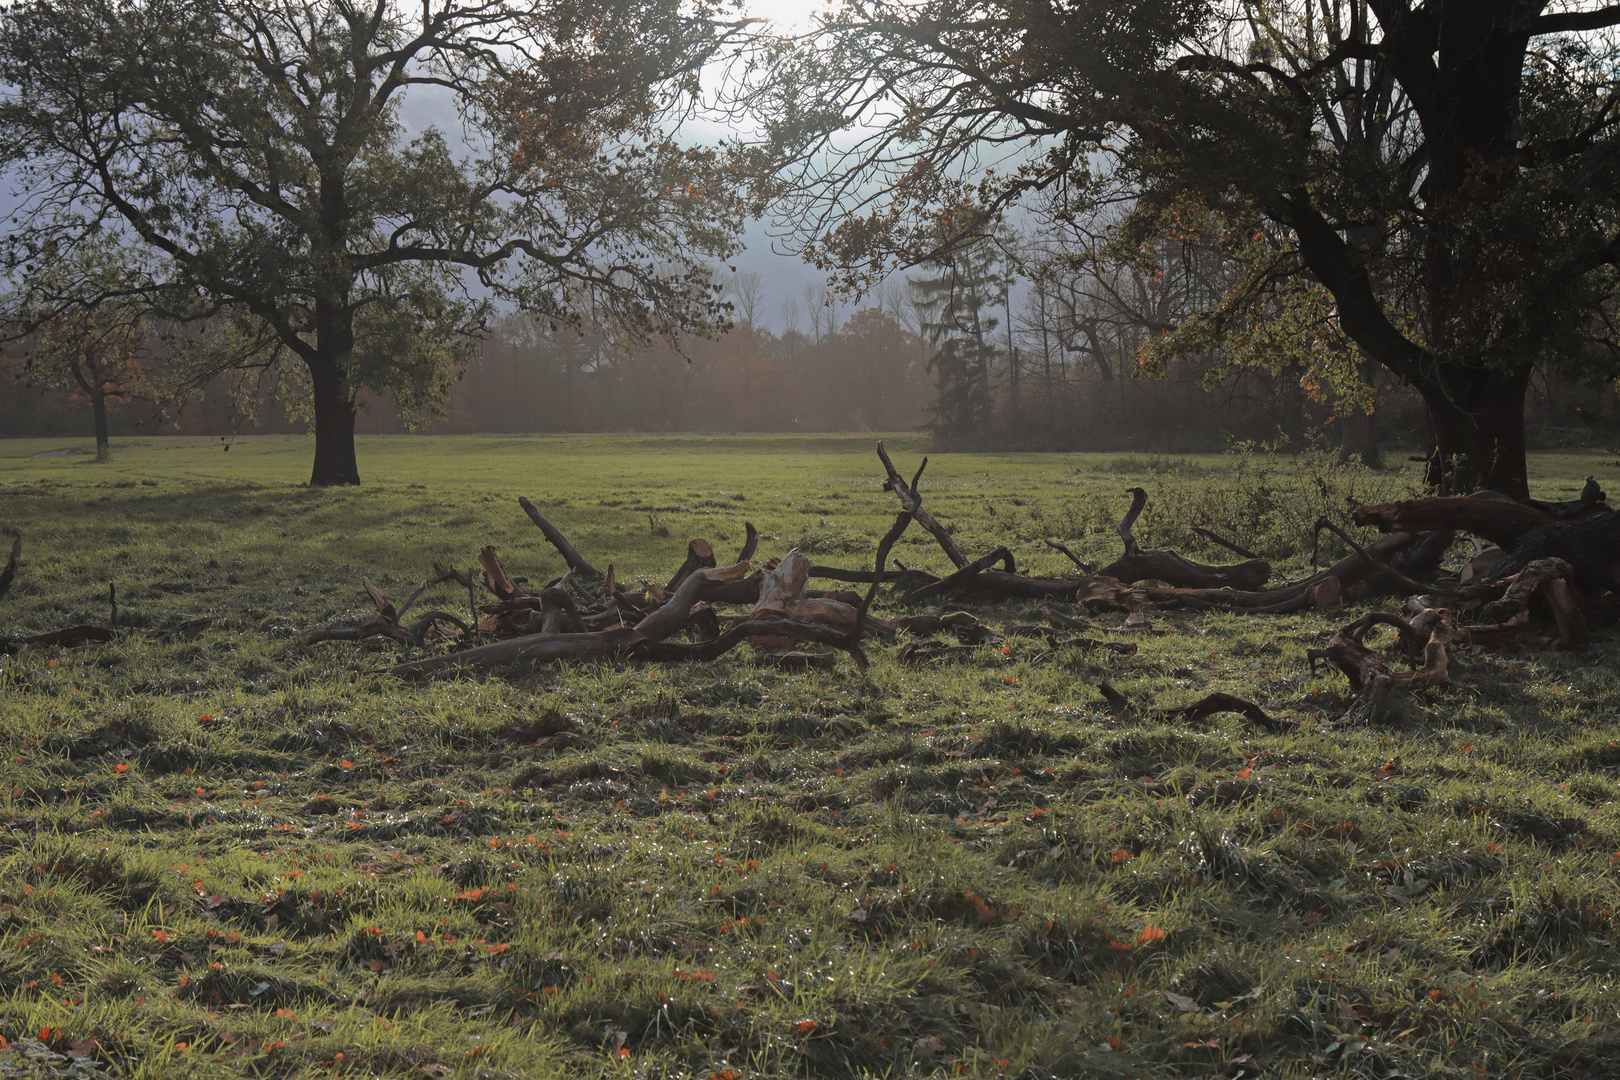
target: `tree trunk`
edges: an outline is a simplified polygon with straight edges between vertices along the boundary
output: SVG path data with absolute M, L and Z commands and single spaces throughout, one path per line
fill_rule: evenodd
M 1377 444 L 1374 413 L 1354 409 L 1341 419 L 1341 445 L 1338 458 L 1342 464 L 1358 458 L 1370 468 L 1382 469 L 1381 455 Z
M 360 484 L 355 449 L 355 424 L 357 412 L 353 398 L 346 389 L 334 366 L 321 369 L 311 366 L 316 445 L 310 487 L 356 485 Z
M 1532 367 L 1527 365 L 1512 371 L 1472 369 L 1459 378 L 1455 372 L 1448 388 L 1429 383 L 1418 386 L 1424 398 L 1435 436 L 1435 446 L 1427 466 L 1427 481 L 1442 494 L 1468 494 L 1481 489 L 1495 490 L 1518 500 L 1529 497 L 1525 453 L 1524 402 Z
M 93 391 L 90 395 L 92 407 L 96 448 L 96 461 L 100 463 L 110 461 L 110 445 L 106 399 L 106 394 Z

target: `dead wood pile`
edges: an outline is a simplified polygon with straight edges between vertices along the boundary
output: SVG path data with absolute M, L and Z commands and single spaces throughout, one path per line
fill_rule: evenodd
M 1356 508 L 1351 518 L 1387 534 L 1363 546 L 1325 518 L 1316 527 L 1342 537 L 1353 553 L 1294 582 L 1271 585 L 1272 566 L 1237 544 L 1203 529 L 1194 530 L 1245 558 L 1232 565 L 1203 565 L 1172 551 L 1143 549 L 1132 531 L 1149 497 L 1138 487 L 1118 527 L 1123 552 L 1112 563 L 1091 572 L 1061 543 L 1049 541 L 1083 572 L 1074 578 L 1023 575 L 1006 545 L 970 559 L 924 505 L 918 489 L 927 459 L 909 481 L 898 472 L 880 440 L 876 450 L 900 509 L 869 571 L 815 566 L 797 549 L 754 566 L 760 536 L 751 523 L 735 560 L 721 567 L 709 541 L 692 539 L 679 569 L 665 582 L 623 583 L 612 564 L 598 571 L 526 497 L 519 505 L 563 558 L 568 572 L 532 592 L 506 569 L 492 547 L 479 551 L 478 567 L 464 573 L 439 566 L 398 608 L 367 579 L 362 582 L 378 613 L 359 625 L 311 630 L 303 641 L 355 640 L 380 635 L 412 647 L 453 649 L 395 665 L 391 673 L 408 679 L 462 668 L 496 668 L 581 655 L 655 661 L 712 660 L 745 643 L 780 666 L 830 666 L 840 650 L 865 667 L 864 640 L 908 635 L 897 657 L 907 663 L 962 657 L 1020 636 L 1043 638 L 1047 645 L 1135 652 L 1135 644 L 1085 636 L 1095 623 L 1044 607 L 1045 625 L 993 629 L 968 611 L 878 619 L 869 610 L 881 586 L 893 585 L 898 608 L 925 601 L 1042 600 L 1127 612 L 1126 629 L 1152 630 L 1148 609 L 1267 615 L 1389 596 L 1409 596 L 1401 614 L 1369 611 L 1341 629 L 1326 648 L 1308 652 L 1311 664 L 1328 664 L 1345 674 L 1353 695 L 1347 715 L 1378 708 L 1392 689 L 1447 686 L 1453 651 L 1468 647 L 1499 649 L 1552 644 L 1529 628 L 1533 605 L 1552 613 L 1561 647 L 1579 647 L 1594 611 L 1591 593 L 1620 584 L 1620 521 L 1594 482 L 1571 503 L 1516 501 L 1490 492 L 1464 498 L 1420 499 Z M 1217 694 L 1176 710 L 1133 705 L 1105 684 L 1104 697 L 1117 708 L 1166 717 L 1191 717 L 1231 710 L 1270 730 L 1286 725 L 1245 699 Z M 942 578 L 886 560 L 894 544 L 913 520 L 932 535 L 954 569 Z M 450 581 L 467 590 L 467 618 L 436 609 L 407 622 L 406 615 L 430 587 Z M 1452 575 L 1440 564 L 1461 532 L 1497 544 Z M 1409 670 L 1397 671 L 1366 639 L 1379 626 L 1392 627 Z M 808 587 L 816 579 L 866 585 L 865 595 Z

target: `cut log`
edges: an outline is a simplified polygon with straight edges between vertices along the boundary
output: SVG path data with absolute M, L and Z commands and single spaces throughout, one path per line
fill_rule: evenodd
M 1485 580 L 1459 589 L 1459 601 L 1465 609 L 1477 609 L 1482 625 L 1470 625 L 1464 629 L 1474 643 L 1493 648 L 1505 648 L 1517 643 L 1518 632 L 1528 624 L 1531 602 L 1538 596 L 1545 598 L 1558 625 L 1560 646 L 1567 648 L 1579 647 L 1586 639 L 1586 619 L 1569 586 L 1574 570 L 1560 558 L 1535 560 L 1510 578 Z
M 674 593 L 682 583 L 697 570 L 716 567 L 712 546 L 707 540 L 700 538 L 692 538 L 689 542 L 687 556 L 681 567 L 664 587 L 665 592 Z
M 1546 595 L 1559 629 L 1559 644 L 1565 648 L 1575 648 L 1583 644 L 1587 634 L 1586 622 L 1579 606 L 1572 597 L 1569 583 L 1562 579 L 1555 579 L 1548 584 Z
M 773 568 L 765 572 L 760 579 L 757 601 L 754 605 L 751 618 L 785 617 L 787 612 L 802 599 L 810 570 L 810 560 L 794 548 Z
M 503 567 L 494 548 L 486 545 L 479 551 L 478 560 L 484 570 L 486 582 L 491 590 L 502 600 L 508 600 L 524 594 Z
M 798 601 L 786 613 L 786 617 L 795 621 L 830 626 L 849 633 L 854 631 L 858 608 L 837 600 L 807 597 Z M 895 624 L 868 614 L 863 631 L 866 636 L 892 638 L 898 630 Z

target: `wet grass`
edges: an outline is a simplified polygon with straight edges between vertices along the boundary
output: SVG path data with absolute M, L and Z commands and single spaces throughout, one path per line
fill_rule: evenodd
M 307 443 L 133 444 L 106 466 L 31 456 L 61 442 L 0 442 L 0 527 L 25 535 L 23 575 L 0 607 L 0 630 L 17 634 L 107 618 L 107 582 L 116 582 L 125 634 L 109 645 L 23 652 L 0 667 L 0 1075 L 522 1077 L 1599 1076 L 1620 1051 L 1613 913 L 1620 893 L 1620 677 L 1612 633 L 1583 653 L 1464 654 L 1451 689 L 1397 700 L 1375 724 L 1332 726 L 1348 695 L 1341 677 L 1310 674 L 1303 657 L 1352 612 L 1273 618 L 1154 614 L 1147 632 L 1098 616 L 1096 636 L 1139 643 L 1132 657 L 1020 638 L 961 662 L 907 668 L 881 645 L 869 670 L 784 674 L 738 654 L 713 664 L 653 668 L 593 662 L 406 686 L 373 673 L 401 650 L 379 641 L 298 648 L 295 631 L 366 614 L 361 572 L 398 598 L 439 558 L 465 567 L 483 542 L 538 582 L 561 568 L 514 502 L 527 493 L 597 562 L 628 576 L 668 577 L 688 536 L 707 535 L 724 557 L 752 519 L 773 555 L 796 543 L 824 562 L 860 565 L 894 513 L 866 439 L 366 439 L 360 491 L 304 490 Z M 1155 497 L 1137 534 L 1215 562 L 1184 530 L 1204 523 L 1301 571 L 1315 515 L 1408 491 L 1415 479 L 1296 459 L 943 454 L 928 466 L 924 496 L 970 554 L 1009 540 L 1022 566 L 1058 573 L 1066 561 L 1039 541 L 1061 538 L 1086 559 L 1112 556 L 1123 487 L 1141 482 Z M 1179 726 L 1114 713 L 1094 688 L 1104 678 L 1140 702 L 1175 706 L 1223 689 L 1305 723 L 1284 735 L 1254 732 L 1230 715 Z M 1557 498 L 1613 464 L 1565 454 L 1537 460 L 1538 492 Z M 897 551 L 906 564 L 940 570 L 944 559 L 918 530 Z M 982 613 L 995 624 L 1036 622 L 1036 608 L 1009 604 Z M 445 586 L 432 603 L 459 613 L 467 597 Z M 891 439 L 902 470 L 915 466 L 915 447 Z

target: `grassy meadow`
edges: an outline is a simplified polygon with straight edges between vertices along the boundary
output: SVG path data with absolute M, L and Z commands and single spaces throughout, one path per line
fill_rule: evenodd
M 958 662 L 901 665 L 898 642 L 871 646 L 872 667 L 787 674 L 738 651 L 712 664 L 575 663 L 406 684 L 377 673 L 406 650 L 382 639 L 301 647 L 296 633 L 368 615 L 362 573 L 398 601 L 440 561 L 466 569 L 484 543 L 537 584 L 563 567 L 515 502 L 529 495 L 592 561 L 627 578 L 667 579 L 696 535 L 728 562 L 752 520 L 765 558 L 796 546 L 822 563 L 863 567 L 896 511 L 868 436 L 362 438 L 359 490 L 307 490 L 311 444 L 303 439 L 131 440 L 95 466 L 75 440 L 0 440 L 0 532 L 23 535 L 23 570 L 0 606 L 0 635 L 106 621 L 112 582 L 125 632 L 110 644 L 0 658 L 0 1077 L 1009 1077 L 1613 1077 L 1620 1057 L 1620 806 L 1620 650 L 1609 628 L 1584 652 L 1462 653 L 1450 689 L 1394 699 L 1377 720 L 1341 726 L 1346 681 L 1304 660 L 1362 607 L 1280 617 L 1148 612 L 1149 629 L 1094 615 L 1094 636 L 1139 644 L 1133 656 L 1017 638 Z M 1417 473 L 1338 468 L 1327 457 L 944 454 L 931 459 L 920 490 L 969 556 L 1005 542 L 1030 572 L 1069 572 L 1042 538 L 1061 539 L 1085 559 L 1112 559 L 1129 485 L 1151 492 L 1137 537 L 1212 563 L 1229 557 L 1187 533 L 1204 524 L 1273 559 L 1281 578 L 1308 572 L 1314 519 L 1415 491 Z M 1115 714 L 1095 688 L 1105 678 L 1140 703 L 1177 706 L 1217 690 L 1246 695 L 1299 727 L 1268 735 L 1227 714 L 1189 725 Z M 1537 456 L 1531 486 L 1541 498 L 1572 498 L 1586 473 L 1620 488 L 1613 452 Z M 915 525 L 894 552 L 904 565 L 940 572 L 947 562 Z M 1039 604 L 975 607 L 995 626 L 1039 621 Z M 902 435 L 887 445 L 908 476 L 922 444 Z M 464 614 L 466 592 L 446 584 L 428 605 Z

